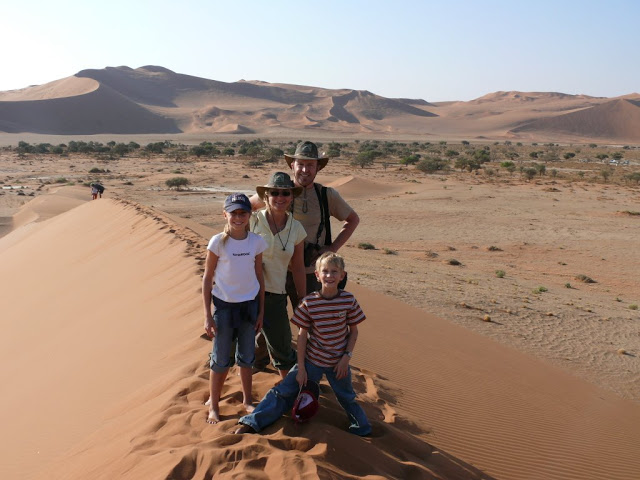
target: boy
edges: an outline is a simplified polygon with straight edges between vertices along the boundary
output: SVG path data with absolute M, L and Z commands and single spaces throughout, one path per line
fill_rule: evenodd
M 370 434 L 371 427 L 364 412 L 355 400 L 356 396 L 352 386 L 349 363 L 358 335 L 358 324 L 366 319 L 355 297 L 351 293 L 338 289 L 338 284 L 345 277 L 344 261 L 341 256 L 332 252 L 326 252 L 317 259 L 315 267 L 315 274 L 321 285 L 321 290 L 305 297 L 295 312 L 292 321 L 300 330 L 297 345 L 297 365 L 292 368 L 282 382 L 268 392 L 252 413 L 238 419 L 241 426 L 236 429 L 234 433 L 256 433 L 270 425 L 292 408 L 298 394 L 307 381 L 319 382 L 325 374 L 337 398 L 347 415 L 350 432 L 362 436 Z

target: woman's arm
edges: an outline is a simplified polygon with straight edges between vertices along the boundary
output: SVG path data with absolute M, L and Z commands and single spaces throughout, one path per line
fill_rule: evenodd
M 259 295 L 259 301 L 258 314 L 256 323 L 255 328 L 256 332 L 262 328 L 264 315 L 264 310 L 265 288 L 263 272 L 262 252 L 255 257 L 255 273 L 258 280 L 260 286 Z
M 292 274 L 298 297 L 301 301 L 306 295 L 306 277 L 304 261 L 304 240 L 295 245 L 293 256 L 291 260 L 291 266 Z M 291 307 L 296 308 L 295 304 Z
M 212 293 L 214 275 L 218 260 L 218 256 L 209 250 L 207 250 L 207 255 L 205 265 L 205 271 L 203 276 L 202 289 L 205 319 L 204 326 L 207 335 L 211 338 L 216 331 L 215 322 L 213 321 L 211 303 L 212 305 L 211 291 Z

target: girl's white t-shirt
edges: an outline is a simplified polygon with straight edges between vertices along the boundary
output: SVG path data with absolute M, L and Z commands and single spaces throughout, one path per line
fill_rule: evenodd
M 260 236 L 249 231 L 246 239 L 240 241 L 227 236 L 226 243 L 222 244 L 223 233 L 213 236 L 209 242 L 208 249 L 217 256 L 218 260 L 214 275 L 214 285 L 212 291 L 213 295 L 227 302 L 236 303 L 252 300 L 259 294 L 260 286 L 255 273 L 255 257 L 263 252 L 267 247 L 267 242 Z

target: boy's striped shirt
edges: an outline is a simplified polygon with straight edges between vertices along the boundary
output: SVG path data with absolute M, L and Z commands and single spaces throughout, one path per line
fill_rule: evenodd
M 309 336 L 307 344 L 306 357 L 314 364 L 321 367 L 334 367 L 340 360 L 346 350 L 349 330 L 348 326 L 355 325 L 365 320 L 365 316 L 353 294 L 345 291 L 340 291 L 337 296 L 331 299 L 324 299 L 319 292 L 315 292 L 304 298 L 301 304 L 295 311 L 291 321 L 296 325 L 308 330 Z

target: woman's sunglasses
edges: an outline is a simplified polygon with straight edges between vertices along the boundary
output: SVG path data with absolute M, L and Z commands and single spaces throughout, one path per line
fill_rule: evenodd
M 288 197 L 291 195 L 291 191 L 289 190 L 270 190 L 269 193 L 270 196 L 274 197 L 281 196 Z

